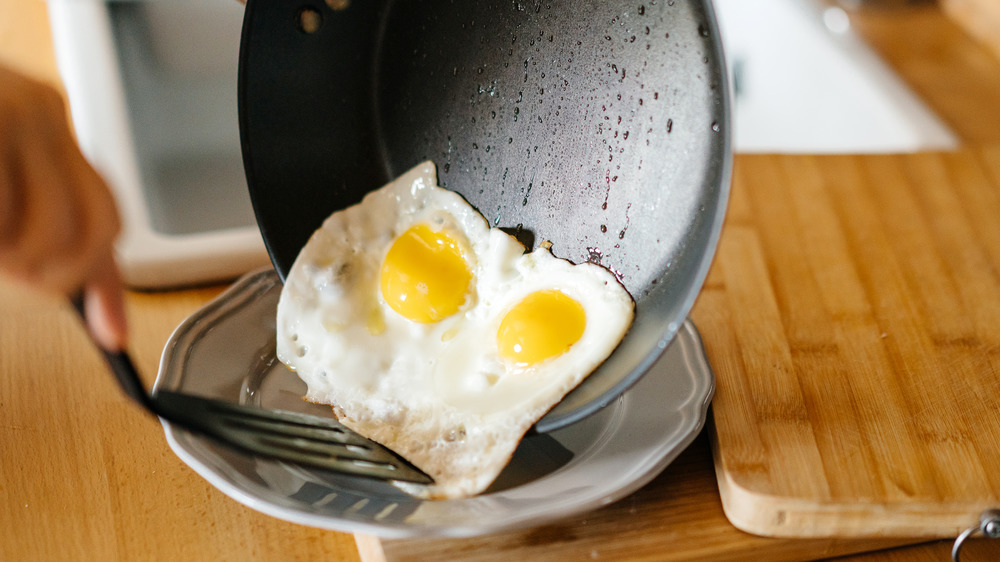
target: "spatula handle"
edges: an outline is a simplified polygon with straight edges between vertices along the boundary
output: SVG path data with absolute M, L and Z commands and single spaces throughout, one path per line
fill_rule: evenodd
M 156 411 L 150 398 L 144 387 L 132 361 L 129 355 L 123 351 L 112 352 L 106 349 L 91 337 L 91 339 L 101 352 L 124 393 L 135 402 L 148 411 L 155 414 Z M 75 294 L 70 300 L 74 308 L 86 327 L 86 312 L 82 294 Z

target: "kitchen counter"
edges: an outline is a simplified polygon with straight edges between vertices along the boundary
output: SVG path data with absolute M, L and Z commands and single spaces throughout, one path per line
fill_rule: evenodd
M 793 560 L 839 556 L 854 560 L 946 560 L 951 541 L 910 538 L 765 538 L 736 530 L 723 513 L 709 440 L 710 428 L 661 475 L 635 494 L 602 509 L 547 526 L 471 539 L 385 541 L 293 525 L 255 512 L 226 497 L 183 464 L 167 446 L 161 426 L 125 401 L 66 304 L 5 284 L 0 287 L 0 560 L 345 560 L 637 559 L 738 559 Z M 900 166 L 927 171 L 950 170 L 953 190 L 973 186 L 995 203 L 1000 186 L 1000 62 L 930 5 L 902 12 L 872 12 L 857 16 L 855 26 L 963 140 L 963 146 L 953 153 L 900 156 L 737 156 L 732 209 L 706 290 L 691 315 L 701 329 L 710 360 L 719 374 L 721 397 L 735 344 L 726 327 L 725 274 L 749 266 L 773 267 L 780 258 L 781 240 L 765 222 L 779 216 L 786 202 L 757 189 L 772 178 L 779 185 L 807 184 L 844 168 L 884 181 L 900 180 Z M 127 301 L 132 334 L 132 351 L 148 385 L 152 383 L 165 340 L 182 320 L 222 291 L 222 286 L 157 293 L 129 292 Z M 0 0 L 0 59 L 58 85 L 43 4 L 40 0 Z M 1000 560 L 1000 541 L 975 540 L 967 547 L 962 560 Z M 1000 249 L 994 228 L 978 242 L 995 261 Z M 755 264 L 747 260 L 747 249 L 772 258 Z M 998 284 L 995 264 L 985 286 Z M 905 223 L 888 233 L 908 231 Z

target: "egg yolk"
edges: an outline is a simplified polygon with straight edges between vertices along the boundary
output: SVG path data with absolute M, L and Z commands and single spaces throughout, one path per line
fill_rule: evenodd
M 534 364 L 564 353 L 582 336 L 586 323 L 586 314 L 581 304 L 561 291 L 555 290 L 544 290 L 530 294 L 510 310 L 502 320 L 497 335 L 497 343 L 500 354 L 505 360 L 524 365 Z
M 472 275 L 463 254 L 462 247 L 457 240 L 445 231 L 435 231 L 427 224 L 417 224 L 399 236 L 387 253 L 380 272 L 380 284 L 383 298 L 392 309 L 414 322 L 427 323 L 437 322 L 457 312 L 465 301 Z

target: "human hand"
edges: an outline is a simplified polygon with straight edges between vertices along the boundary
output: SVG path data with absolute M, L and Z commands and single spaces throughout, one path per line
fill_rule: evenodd
M 101 345 L 112 351 L 123 349 L 127 338 L 122 285 L 113 252 L 113 243 L 121 227 L 114 200 L 106 184 L 81 153 L 70 130 L 62 97 L 52 88 L 0 65 L 0 274 L 49 293 L 71 295 L 82 291 L 90 332 Z

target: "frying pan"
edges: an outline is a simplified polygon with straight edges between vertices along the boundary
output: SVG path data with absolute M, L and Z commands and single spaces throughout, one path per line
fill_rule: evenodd
M 257 221 L 276 271 L 284 279 L 302 246 L 330 213 L 361 201 L 362 196 L 428 158 L 438 164 L 439 184 L 460 193 L 495 226 L 507 228 L 530 248 L 547 239 L 556 255 L 577 262 L 597 262 L 615 273 L 636 301 L 635 324 L 609 359 L 536 424 L 541 433 L 573 423 L 608 404 L 642 376 L 668 345 L 693 305 L 714 253 L 728 198 L 731 164 L 728 87 L 716 20 L 709 0 L 653 0 L 593 2 L 574 0 L 393 1 L 357 0 L 247 0 L 239 67 L 239 118 L 244 166 Z

